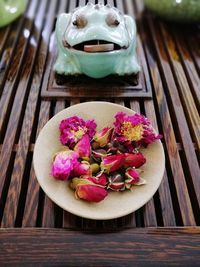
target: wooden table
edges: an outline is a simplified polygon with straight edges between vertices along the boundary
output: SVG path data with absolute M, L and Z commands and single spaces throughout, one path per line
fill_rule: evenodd
M 0 266 L 40 266 L 44 265 L 67 266 L 157 266 L 165 265 L 200 266 L 200 187 L 199 153 L 200 143 L 200 122 L 199 118 L 200 102 L 200 27 L 196 25 L 176 25 L 159 20 L 147 12 L 143 13 L 142 0 L 104 1 L 116 6 L 122 11 L 136 17 L 138 28 L 138 52 L 143 70 L 139 80 L 141 87 L 150 93 L 145 96 L 132 90 L 130 86 L 112 90 L 112 84 L 104 96 L 100 93 L 101 87 L 100 81 L 93 89 L 92 94 L 88 94 L 87 82 L 79 88 L 79 80 L 63 94 L 45 92 L 48 85 L 48 61 L 51 54 L 50 46 L 55 26 L 55 19 L 58 13 L 71 10 L 77 5 L 85 4 L 86 1 L 48 0 L 31 0 L 25 15 L 10 25 L 0 30 L 0 173 Z M 42 127 L 52 116 L 64 108 L 78 103 L 92 100 L 102 100 L 124 105 L 144 114 L 151 119 L 154 127 L 162 133 L 166 159 L 166 167 L 162 183 L 153 198 L 143 207 L 132 214 L 121 218 L 105 221 L 83 219 L 64 211 L 53 203 L 44 193 L 37 182 L 32 164 L 32 158 L 35 140 Z

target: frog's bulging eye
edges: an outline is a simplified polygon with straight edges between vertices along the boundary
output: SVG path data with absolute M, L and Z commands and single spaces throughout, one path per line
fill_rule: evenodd
M 109 13 L 106 18 L 106 22 L 108 26 L 113 27 L 117 27 L 120 23 L 120 22 L 116 16 L 115 14 L 111 13 Z
M 84 28 L 87 24 L 88 22 L 85 16 L 83 15 L 78 15 L 77 14 L 76 19 L 71 23 L 78 28 Z

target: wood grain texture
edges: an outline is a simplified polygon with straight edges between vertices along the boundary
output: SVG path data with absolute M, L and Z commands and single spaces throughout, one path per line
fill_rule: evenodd
M 0 229 L 0 242 L 1 246 L 0 257 L 0 263 L 7 266 L 16 264 L 22 266 L 33 266 L 37 265 L 42 266 L 46 265 L 51 266 L 148 266 L 159 266 L 163 265 L 170 266 L 199 266 L 200 256 L 200 232 L 199 228 L 183 229 L 175 228 L 163 229 L 157 229 L 153 228 L 145 229 L 137 228 L 139 229 L 131 229 L 120 232 L 87 232 L 83 233 L 76 231 L 49 229 Z
M 199 108 L 200 52 L 198 44 L 200 40 L 200 27 L 193 25 L 187 25 L 184 29 L 172 23 L 162 22 L 147 11 L 143 12 L 143 4 L 141 0 L 113 0 L 91 1 L 94 3 L 101 2 L 110 4 L 132 16 L 136 17 L 137 29 L 138 56 L 142 66 L 142 70 L 139 80 L 143 88 L 153 93 L 153 98 L 130 97 L 130 91 L 125 91 L 125 84 L 116 85 L 112 80 L 109 84 L 106 79 L 93 81 L 93 85 L 78 79 L 76 87 L 72 87 L 68 93 L 62 91 L 49 92 L 49 98 L 43 95 L 43 90 L 47 89 L 49 81 L 45 76 L 47 72 L 51 70 L 52 63 L 49 57 L 54 39 L 55 22 L 58 14 L 62 12 L 72 10 L 78 5 L 86 5 L 87 0 L 76 1 L 54 0 L 48 1 L 30 0 L 27 10 L 16 22 L 0 30 L 0 166 L 1 170 L 0 179 L 0 215 L 1 227 L 34 227 L 78 229 L 84 231 L 91 230 L 96 231 L 100 229 L 104 231 L 118 230 L 119 236 L 123 235 L 122 229 L 144 227 L 189 226 L 200 225 L 199 144 L 199 123 L 198 119 Z M 76 216 L 64 211 L 53 203 L 42 191 L 35 176 L 32 160 L 35 141 L 41 129 L 48 120 L 63 108 L 91 100 L 105 101 L 119 104 L 132 109 L 145 115 L 151 120 L 153 127 L 163 135 L 162 140 L 166 158 L 166 167 L 162 183 L 153 198 L 143 207 L 135 212 L 124 217 L 106 221 L 87 220 Z M 119 260 L 118 266 L 123 266 Z

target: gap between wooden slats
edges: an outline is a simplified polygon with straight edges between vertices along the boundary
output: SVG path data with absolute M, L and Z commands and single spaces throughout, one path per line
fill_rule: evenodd
M 10 119 L 8 124 L 4 141 L 2 147 L 0 158 L 1 177 L 0 184 L 0 198 L 6 197 L 5 192 L 3 192 L 3 188 L 5 185 L 10 183 L 10 177 L 7 177 L 7 173 L 9 165 L 9 161 L 12 151 L 12 147 L 15 142 L 16 134 L 17 136 L 17 131 L 20 120 L 20 116 L 21 112 L 24 112 L 24 107 L 26 100 L 28 92 L 28 85 L 29 81 L 27 78 L 27 70 L 30 70 L 29 66 L 33 66 L 33 57 L 28 57 L 25 66 L 24 63 L 20 74 L 18 70 L 16 74 L 19 77 L 21 74 L 21 79 L 17 88 L 15 97 L 10 114 Z M 23 27 L 24 30 L 27 30 L 28 36 L 24 41 L 23 30 L 19 40 L 19 44 L 23 47 L 19 48 L 20 54 L 18 54 L 19 60 L 18 64 L 22 64 L 26 54 L 28 46 L 28 42 L 30 39 L 30 35 L 32 31 L 33 25 L 33 19 L 35 15 L 37 8 L 37 2 L 30 6 L 30 10 L 28 10 L 27 15 L 29 19 L 26 20 Z M 1 97 L 0 105 L 2 113 L 2 118 L 1 116 L 2 121 L 5 120 L 5 116 L 7 107 L 5 106 L 8 102 L 10 97 L 10 92 L 15 91 L 14 85 L 10 88 L 8 83 L 6 83 L 5 89 L 8 93 Z M 9 219 L 12 218 L 12 210 L 10 215 L 9 213 Z M 14 205 L 11 210 L 15 209 Z M 16 68 L 15 64 L 13 68 Z M 12 125 L 15 124 L 15 127 Z

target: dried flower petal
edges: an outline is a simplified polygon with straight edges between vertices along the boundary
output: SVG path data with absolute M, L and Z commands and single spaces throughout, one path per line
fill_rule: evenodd
M 67 180 L 69 177 L 75 165 L 77 164 L 78 160 L 78 154 L 75 152 L 70 150 L 66 150 L 57 153 L 54 158 L 52 166 L 51 171 L 52 176 L 60 180 Z
M 107 190 L 103 188 L 98 186 L 99 185 L 91 185 L 87 184 L 89 185 L 81 185 L 77 186 L 75 193 L 76 197 L 90 202 L 99 202 L 103 200 L 108 194 Z
M 73 177 L 78 177 L 84 175 L 91 175 L 92 172 L 91 167 L 88 161 L 81 161 L 81 163 L 79 162 L 74 166 L 73 171 Z
M 110 141 L 111 136 L 113 131 L 113 128 L 109 127 L 107 127 L 103 128 L 100 132 L 97 132 L 93 138 L 94 141 L 101 147 L 103 147 L 107 145 Z
M 140 177 L 140 170 L 137 170 L 133 168 L 128 168 L 125 173 L 126 178 L 125 182 L 127 190 L 128 189 L 130 189 L 132 185 L 141 185 L 146 184 L 146 181 Z
M 91 120 L 85 121 L 81 118 L 77 116 L 72 116 L 72 117 L 62 120 L 59 127 L 60 131 L 60 140 L 63 145 L 66 145 L 70 147 L 70 148 L 74 148 L 74 147 L 79 140 L 86 134 L 89 136 L 90 140 L 92 139 L 95 133 L 96 128 L 96 124 L 94 120 Z
M 115 173 L 111 175 L 108 178 L 108 180 L 109 182 L 107 188 L 110 189 L 112 189 L 114 191 L 121 191 L 125 190 L 125 183 L 124 178 L 121 174 L 117 173 Z
M 146 160 L 143 154 L 141 153 L 134 153 L 136 154 L 130 153 L 125 153 L 125 168 L 132 167 L 138 168 L 142 166 L 146 161 Z
M 124 154 L 120 154 L 116 155 L 113 155 L 104 157 L 102 160 L 101 165 L 101 169 L 105 171 L 107 173 L 113 172 L 117 170 L 122 167 L 125 161 L 125 157 Z
M 91 149 L 90 140 L 88 135 L 86 133 L 75 146 L 74 148 L 74 152 L 75 151 L 78 153 L 81 158 L 89 159 L 88 158 L 90 157 Z

